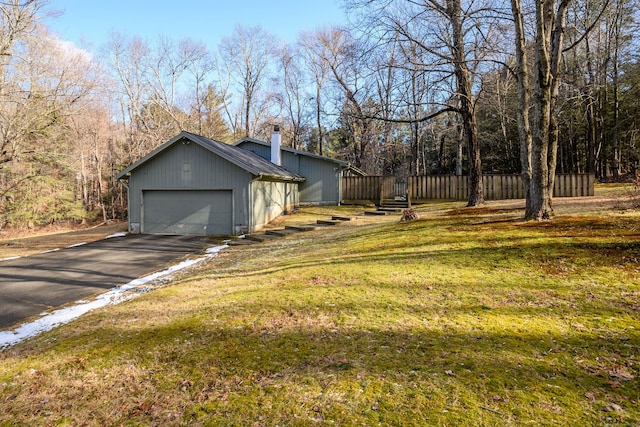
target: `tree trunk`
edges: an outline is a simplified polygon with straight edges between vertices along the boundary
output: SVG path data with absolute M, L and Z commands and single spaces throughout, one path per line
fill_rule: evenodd
M 596 130 L 594 114 L 593 102 L 589 94 L 587 92 L 587 101 L 586 116 L 587 126 L 586 137 L 588 150 L 587 165 L 587 173 L 596 173 Z
M 553 213 L 552 204 L 556 172 L 557 160 L 557 155 L 559 140 L 559 129 L 558 122 L 556 118 L 556 106 L 558 97 L 560 77 L 559 78 L 566 21 L 567 10 L 571 0 L 560 0 L 557 12 L 549 23 L 552 28 L 551 35 L 551 44 L 550 48 L 551 54 L 550 72 L 551 76 L 549 114 L 550 118 L 549 139 L 549 149 L 547 158 L 548 168 L 548 203 L 551 211 L 550 214 Z
M 529 197 L 525 213 L 525 219 L 539 220 L 550 219 L 553 213 L 552 202 L 554 181 L 557 157 L 558 137 L 558 127 L 554 115 L 559 83 L 558 74 L 563 42 L 563 37 L 567 8 L 570 0 L 560 0 L 556 10 L 556 2 L 536 2 L 535 59 L 534 87 L 532 97 L 533 104 L 532 131 L 532 148 L 531 153 L 532 173 Z
M 420 175 L 420 159 L 419 134 L 418 135 L 419 130 L 417 122 L 410 125 L 411 133 L 411 146 L 412 158 L 411 171 L 410 171 L 412 175 Z
M 517 74 L 518 102 L 520 107 L 517 112 L 517 119 L 520 144 L 520 152 L 521 172 L 525 194 L 526 204 L 525 209 L 527 213 L 531 209 L 530 204 L 531 202 L 530 191 L 532 172 L 531 158 L 532 142 L 532 133 L 530 123 L 529 110 L 531 103 L 530 96 L 531 90 L 529 78 L 527 54 L 521 0 L 511 0 L 512 12 L 513 12 L 515 28 L 515 43 L 517 63 L 516 76 Z
M 613 101 L 613 124 L 612 145 L 613 157 L 612 162 L 613 175 L 616 180 L 619 178 L 620 170 L 620 163 L 619 132 L 620 119 L 619 118 L 620 107 L 619 102 L 619 58 L 620 42 L 621 8 L 621 2 L 617 2 L 614 25 L 613 56 L 612 61 L 613 71 L 612 81 Z
M 318 145 L 319 155 L 322 156 L 323 154 L 323 135 L 321 119 L 321 103 L 320 99 L 321 93 L 321 88 L 319 82 L 316 87 L 316 117 L 318 129 Z
M 456 127 L 457 134 L 456 143 L 456 176 L 463 176 L 463 137 L 462 126 L 458 124 Z
M 484 203 L 481 164 L 480 149 L 480 145 L 478 140 L 477 125 L 475 118 L 475 114 L 471 114 L 471 116 L 464 120 L 464 125 L 468 149 L 469 181 L 469 187 L 468 202 L 467 206 L 476 206 Z
M 249 137 L 250 135 L 250 119 L 251 101 L 251 97 L 249 96 L 248 95 L 247 100 L 245 107 L 244 115 L 245 125 L 245 137 Z
M 452 27 L 453 44 L 452 49 L 452 56 L 457 85 L 457 93 L 460 105 L 460 113 L 463 123 L 464 132 L 468 148 L 469 189 L 467 206 L 476 206 L 484 203 L 482 180 L 482 172 L 477 125 L 470 78 L 465 55 L 464 36 L 462 26 L 462 10 L 460 0 L 447 0 L 447 7 Z
M 439 140 L 438 161 L 438 173 L 440 174 L 447 173 L 445 172 L 444 161 L 444 148 L 446 144 L 446 132 L 443 132 Z

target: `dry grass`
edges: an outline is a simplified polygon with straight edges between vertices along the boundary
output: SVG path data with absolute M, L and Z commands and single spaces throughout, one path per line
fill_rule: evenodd
M 231 248 L 175 283 L 126 303 L 96 311 L 75 322 L 17 346 L 0 355 L 0 425 L 198 425 L 277 426 L 338 425 L 444 426 L 449 425 L 492 426 L 552 425 L 577 426 L 637 426 L 640 419 L 638 380 L 640 367 L 640 211 L 619 209 L 620 196 L 606 207 L 593 208 L 595 199 L 556 201 L 556 211 L 569 213 L 544 223 L 520 223 L 522 202 L 490 203 L 483 208 L 463 209 L 460 202 L 444 202 L 417 207 L 421 220 L 399 224 L 399 217 L 359 218 L 350 223 L 241 248 Z M 322 215 L 363 212 L 361 208 L 310 209 L 284 219 L 294 222 Z
M 71 230 L 67 227 L 51 227 L 35 231 L 29 231 L 21 230 L 6 232 L 0 236 L 0 259 L 18 256 L 25 256 L 58 248 L 63 248 L 74 244 L 99 240 L 109 235 L 127 230 L 127 226 L 124 222 L 115 224 L 87 227 Z

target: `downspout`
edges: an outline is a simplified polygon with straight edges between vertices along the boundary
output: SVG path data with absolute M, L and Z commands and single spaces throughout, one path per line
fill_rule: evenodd
M 338 206 L 341 206 L 341 204 L 343 196 L 343 191 L 342 193 L 343 188 L 342 183 L 345 170 L 349 170 L 347 169 L 349 168 L 346 167 L 339 169 L 338 186 Z
M 253 183 L 259 181 L 263 178 L 263 174 L 259 174 L 252 179 L 249 183 L 248 206 L 248 234 L 252 234 L 254 231 L 254 217 L 253 219 L 254 212 L 253 205 L 254 207 L 253 193 L 254 195 Z

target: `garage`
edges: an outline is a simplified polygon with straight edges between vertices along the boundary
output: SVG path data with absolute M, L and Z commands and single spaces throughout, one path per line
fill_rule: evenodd
M 128 188 L 128 209 L 129 229 L 132 234 L 142 233 L 149 234 L 228 236 L 254 232 L 276 217 L 298 205 L 298 184 L 304 182 L 304 178 L 250 151 L 228 144 L 184 131 L 179 134 L 121 172 L 116 177 Z
M 143 192 L 142 209 L 143 213 L 142 232 L 150 234 L 203 235 L 233 235 L 233 205 L 232 190 L 147 190 Z

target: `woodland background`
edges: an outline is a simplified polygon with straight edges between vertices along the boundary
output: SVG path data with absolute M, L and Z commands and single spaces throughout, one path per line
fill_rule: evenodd
M 29 227 L 57 222 L 120 219 L 126 215 L 126 189 L 114 179 L 117 173 L 184 129 L 229 144 L 245 136 L 268 140 L 273 124 L 280 125 L 285 145 L 346 160 L 371 175 L 468 174 L 465 130 L 459 113 L 461 104 L 468 100 L 476 117 L 482 173 L 521 173 L 517 110 L 519 105 L 511 3 L 498 1 L 462 1 L 461 6 L 463 49 L 453 44 L 452 28 L 440 6 L 449 7 L 450 0 L 345 0 L 343 4 L 350 24 L 343 28 L 319 28 L 300 33 L 297 43 L 286 44 L 260 27 L 239 26 L 216 46 L 192 39 L 175 40 L 163 34 L 152 40 L 114 33 L 94 56 L 51 34 L 45 20 L 57 11 L 44 0 L 0 0 L 0 228 Z M 634 0 L 568 0 L 556 111 L 558 132 L 557 173 L 595 173 L 600 180 L 620 180 L 635 176 L 640 163 L 640 65 L 638 58 L 638 2 Z M 469 76 L 471 95 L 462 98 L 456 75 L 463 61 Z M 534 2 L 523 2 L 525 33 L 534 32 Z

